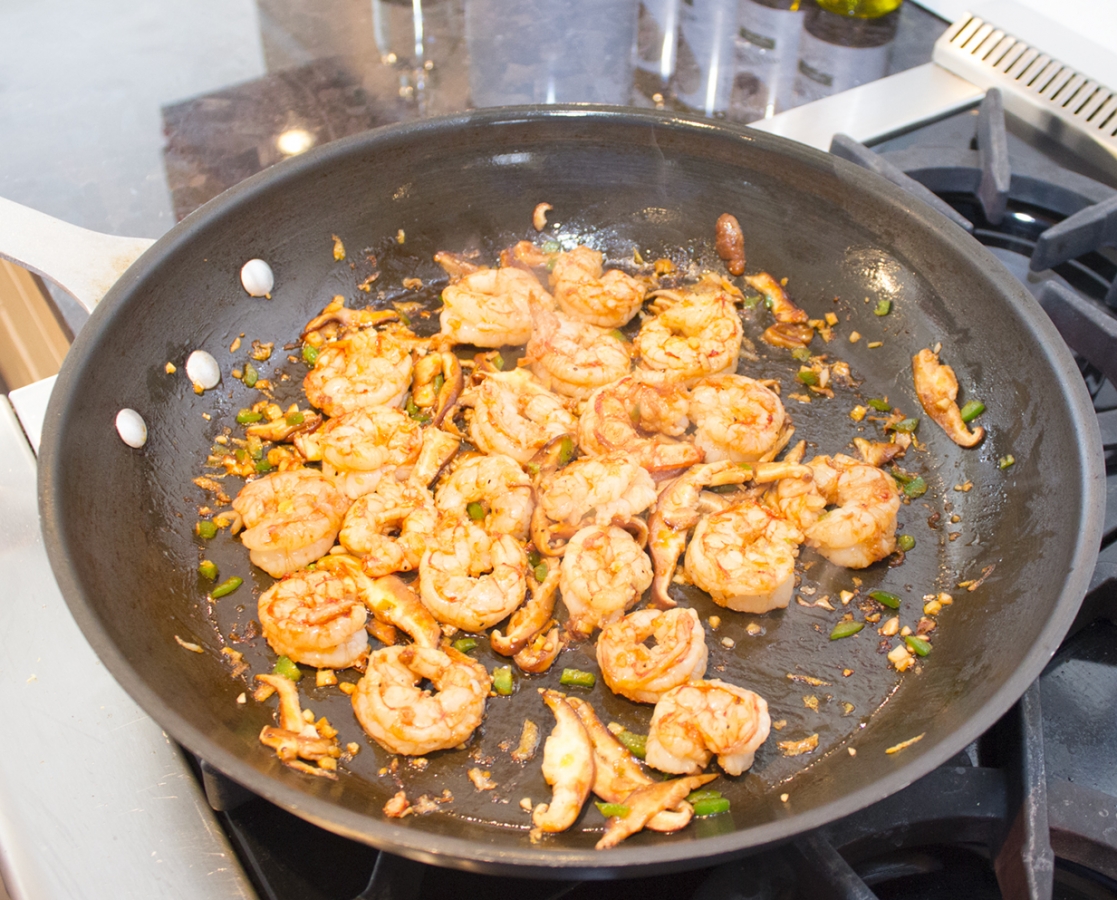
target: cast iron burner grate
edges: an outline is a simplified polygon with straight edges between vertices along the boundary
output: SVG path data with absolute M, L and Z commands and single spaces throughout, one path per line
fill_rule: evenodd
M 386 854 L 326 832 L 241 789 L 203 763 L 196 768 L 210 800 L 261 897 L 270 900 L 404 900 L 442 898 L 559 900 L 686 898 L 697 900 L 981 900 L 1005 897 L 1035 900 L 1117 900 L 1117 610 L 1117 277 L 1117 257 L 1108 248 L 1117 245 L 1117 190 L 1059 165 L 1007 131 L 998 93 L 991 91 L 976 116 L 967 112 L 888 142 L 881 156 L 840 135 L 831 149 L 913 190 L 983 241 L 1032 290 L 1076 354 L 1097 409 L 1107 453 L 1107 509 L 1103 549 L 1082 611 L 1056 656 L 1014 709 L 975 743 L 915 784 L 875 805 L 788 843 L 717 867 L 672 875 L 602 882 L 555 882 L 480 875 L 428 866 Z

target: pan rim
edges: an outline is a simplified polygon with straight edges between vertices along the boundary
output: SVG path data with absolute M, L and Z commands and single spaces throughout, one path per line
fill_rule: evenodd
M 177 741 L 221 771 L 237 771 L 239 782 L 258 795 L 328 830 L 421 862 L 471 871 L 551 878 L 603 878 L 684 870 L 742 856 L 832 822 L 887 797 L 930 772 L 966 746 L 1011 707 L 1043 669 L 1069 628 L 1089 582 L 1101 536 L 1104 508 L 1104 463 L 1097 420 L 1071 354 L 1038 304 L 1015 279 L 1006 293 L 1016 312 L 1045 353 L 1080 438 L 1076 472 L 1083 501 L 1078 522 L 1079 539 L 1052 615 L 1012 675 L 966 723 L 935 740 L 925 741 L 922 750 L 873 783 L 813 809 L 716 837 L 645 847 L 623 844 L 606 854 L 590 850 L 508 847 L 413 829 L 347 810 L 308 794 L 238 760 L 161 701 L 104 630 L 63 545 L 58 448 L 74 383 L 95 334 L 171 247 L 208 228 L 211 222 L 266 190 L 362 150 L 467 127 L 511 126 L 563 118 L 706 133 L 725 139 L 750 142 L 817 168 L 831 168 L 844 180 L 870 188 L 883 204 L 900 209 L 914 225 L 938 232 L 956 254 L 977 266 L 1012 278 L 992 254 L 949 220 L 878 176 L 815 149 L 774 136 L 687 116 L 572 103 L 562 106 L 497 108 L 456 114 L 381 128 L 335 141 L 252 176 L 193 212 L 159 239 L 110 290 L 72 346 L 52 394 L 45 419 L 39 463 L 39 507 L 49 560 L 69 609 L 104 664 L 135 701 Z

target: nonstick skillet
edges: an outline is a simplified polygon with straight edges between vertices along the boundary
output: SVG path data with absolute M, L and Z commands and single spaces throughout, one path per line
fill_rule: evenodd
M 328 829 L 419 860 L 477 870 L 592 877 L 686 869 L 778 841 L 860 809 L 922 776 L 990 727 L 1036 677 L 1074 618 L 1098 550 L 1104 495 L 1098 430 L 1074 361 L 1040 308 L 985 249 L 946 220 L 868 172 L 785 140 L 695 120 L 592 107 L 487 110 L 380 130 L 333 143 L 252 177 L 187 217 L 144 254 L 110 290 L 70 350 L 47 411 L 40 466 L 40 505 L 51 561 L 63 593 L 88 639 L 120 682 L 174 738 L 249 789 Z M 251 628 L 255 596 L 271 582 L 224 532 L 203 553 L 247 582 L 237 593 L 210 605 L 196 570 L 203 551 L 192 527 L 209 497 L 192 483 L 213 440 L 258 394 L 230 376 L 253 340 L 276 343 L 264 372 L 287 403 L 296 397 L 305 365 L 283 348 L 335 293 L 380 305 L 412 299 L 436 308 L 440 271 L 430 259 L 436 250 L 478 248 L 484 258 L 521 237 L 591 243 L 613 260 L 662 256 L 717 267 L 712 226 L 722 212 L 735 213 L 744 230 L 749 271 L 770 271 L 812 316 L 838 315 L 835 341 L 812 349 L 848 361 L 861 387 L 807 403 L 789 399 L 797 388 L 787 353 L 762 345 L 740 371 L 781 379 L 789 412 L 813 452 L 842 452 L 859 431 L 848 410 L 863 398 L 884 396 L 910 414 L 922 416 L 911 384 L 910 357 L 940 341 L 968 396 L 984 400 L 987 438 L 976 450 L 960 450 L 927 420 L 917 433 L 927 450 L 910 454 L 903 466 L 924 476 L 930 490 L 901 509 L 901 530 L 917 538 L 902 565 L 849 573 L 803 553 L 804 603 L 860 585 L 861 596 L 879 586 L 900 596 L 903 622 L 915 624 L 925 595 L 947 590 L 955 601 L 940 617 L 932 654 L 902 677 L 889 668 L 874 628 L 833 643 L 827 635 L 842 612 L 798 605 L 761 617 L 730 614 L 680 586 L 678 597 L 724 622 L 711 636 L 710 676 L 740 683 L 764 694 L 782 728 L 773 732 L 749 774 L 717 782 L 733 809 L 673 835 L 640 834 L 607 853 L 592 850 L 602 820 L 591 805 L 573 830 L 532 845 L 519 800 L 548 797 L 536 762 L 520 767 L 500 747 L 530 716 L 548 731 L 551 720 L 534 690 L 566 666 L 593 669 L 591 644 L 567 651 L 552 674 L 488 703 L 485 725 L 466 750 L 432 754 L 426 769 L 382 773 L 390 758 L 360 734 L 343 693 L 302 684 L 304 703 L 363 746 L 335 783 L 284 768 L 256 739 L 273 714 L 270 704 L 237 703 L 247 683 L 232 676 L 219 649 Z M 391 821 L 380 811 L 400 781 L 411 796 L 450 789 L 455 799 L 436 814 Z M 180 367 L 198 347 L 215 355 L 224 372 L 220 388 L 196 396 Z M 613 698 L 600 682 L 587 696 L 605 718 L 644 731 L 650 711 Z M 272 300 L 248 298 L 237 280 L 241 264 L 252 256 L 267 259 L 277 275 Z M 119 441 L 112 422 L 122 406 L 140 410 L 150 427 L 147 446 L 135 452 Z M 233 644 L 257 672 L 269 670 L 274 659 L 259 640 Z M 497 792 L 477 792 L 464 774 L 474 764 L 493 772 Z M 815 734 L 817 750 L 790 758 L 776 745 Z M 554 207 L 544 236 L 531 229 L 531 209 L 544 200 Z M 372 255 L 382 273 L 368 295 L 358 290 Z M 760 307 L 743 315 L 753 337 L 765 323 Z M 420 277 L 425 290 L 407 296 L 401 278 Z M 335 233 L 349 250 L 345 263 L 332 258 Z M 185 651 L 174 637 L 203 646 L 201 655 Z M 483 640 L 477 656 L 491 668 L 495 662 Z M 919 735 L 921 740 L 892 755 L 885 750 Z M 892 303 L 888 316 L 872 315 L 879 300 Z M 983 577 L 973 592 L 956 585 Z M 228 348 L 244 333 L 239 355 Z

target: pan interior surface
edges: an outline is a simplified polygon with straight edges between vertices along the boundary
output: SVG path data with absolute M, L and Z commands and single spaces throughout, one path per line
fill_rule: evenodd
M 44 525 L 56 574 L 79 623 L 114 675 L 174 737 L 249 788 L 326 827 L 416 859 L 468 868 L 604 876 L 639 864 L 653 870 L 695 866 L 815 827 L 897 790 L 957 751 L 999 716 L 1037 674 L 1072 620 L 1097 546 L 1099 459 L 1087 436 L 1086 400 L 1071 358 L 1029 296 L 970 238 L 874 178 L 829 157 L 772 138 L 632 113 L 555 109 L 489 112 L 376 132 L 336 143 L 249 180 L 182 222 L 115 286 L 71 351 L 49 409 L 40 477 Z M 810 454 L 849 452 L 854 436 L 881 439 L 880 426 L 851 419 L 850 409 L 874 396 L 923 419 L 911 382 L 910 356 L 937 343 L 962 382 L 963 399 L 981 398 L 987 437 L 976 450 L 961 450 L 927 419 L 902 466 L 923 476 L 930 490 L 900 509 L 900 530 L 917 541 L 902 563 L 850 573 L 805 550 L 799 561 L 803 603 L 761 617 L 727 612 L 693 589 L 673 588 L 681 602 L 723 622 L 708 638 L 712 676 L 758 690 L 779 724 L 745 775 L 716 782 L 733 809 L 673 835 L 641 833 L 607 854 L 592 850 L 604 821 L 590 803 L 572 831 L 531 844 L 521 798 L 548 799 L 538 762 L 517 765 L 508 755 L 527 717 L 549 732 L 552 719 L 535 692 L 567 666 L 596 671 L 592 643 L 568 649 L 548 676 L 521 680 L 513 698 L 489 698 L 485 723 L 465 750 L 431 754 L 424 767 L 393 758 L 361 734 L 342 692 L 300 683 L 304 704 L 362 746 L 335 782 L 307 777 L 282 766 L 256 739 L 275 703 L 236 702 L 248 682 L 232 676 L 221 645 L 242 651 L 253 672 L 270 671 L 274 658 L 261 639 L 235 642 L 250 633 L 257 594 L 272 583 L 226 532 L 201 547 L 193 523 L 212 498 L 193 483 L 214 440 L 259 396 L 229 374 L 255 340 L 276 345 L 262 371 L 282 404 L 296 401 L 305 367 L 289 344 L 334 294 L 379 305 L 415 299 L 434 310 L 445 275 L 431 260 L 437 250 L 478 249 L 484 262 L 518 239 L 589 243 L 616 261 L 663 256 L 716 269 L 713 223 L 724 211 L 737 215 L 745 235 L 748 269 L 788 278 L 788 292 L 813 318 L 839 317 L 832 343 L 816 338 L 811 351 L 847 361 L 858 384 L 829 399 L 803 392 L 787 352 L 756 342 L 758 360 L 743 360 L 739 372 L 780 381 L 785 405 Z M 864 597 L 878 586 L 900 596 L 902 624 L 917 628 L 925 596 L 947 591 L 955 601 L 939 616 L 932 654 L 903 677 L 890 668 L 875 627 L 833 643 L 827 635 L 845 611 L 865 616 Z M 586 696 L 605 719 L 645 733 L 651 710 L 614 697 L 600 681 Z M 411 798 L 449 790 L 454 799 L 434 814 L 392 822 L 381 807 L 401 786 Z M 217 357 L 222 385 L 198 397 L 180 370 L 187 354 L 200 347 Z M 253 256 L 268 260 L 277 275 L 272 300 L 249 298 L 238 285 L 239 267 Z M 196 569 L 203 554 L 246 585 L 230 596 L 209 604 Z M 112 426 L 122 406 L 142 412 L 151 437 L 140 452 L 123 446 Z M 491 772 L 497 791 L 476 791 L 465 774 L 473 766 Z M 761 306 L 742 315 L 753 341 L 770 321 Z M 777 745 L 813 736 L 818 749 L 791 757 Z M 542 237 L 530 225 L 538 202 L 554 206 Z M 358 291 L 371 255 L 382 273 L 369 294 Z M 476 655 L 489 668 L 505 662 L 482 643 Z M 344 240 L 347 261 L 333 260 L 333 234 Z M 423 279 L 418 295 L 403 290 L 403 277 Z M 201 655 L 183 650 L 175 637 L 203 646 Z M 888 316 L 873 315 L 880 300 L 892 302 Z M 1011 453 L 1017 464 L 1003 471 L 997 461 Z M 918 736 L 902 753 L 885 750 Z M 860 590 L 845 608 L 840 592 Z M 972 593 L 958 584 L 984 578 Z

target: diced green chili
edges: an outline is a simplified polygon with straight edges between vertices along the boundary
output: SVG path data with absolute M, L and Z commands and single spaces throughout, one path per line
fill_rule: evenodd
M 892 306 L 892 301 L 885 299 L 880 299 L 877 303 L 874 309 L 874 314 L 880 318 L 889 314 Z
M 915 635 L 909 635 L 904 637 L 904 641 L 911 650 L 921 657 L 927 656 L 930 652 L 932 648 L 929 642 Z
M 1015 464 L 1015 458 L 1010 454 L 998 459 L 998 465 L 999 469 L 1006 470 Z
M 560 467 L 568 464 L 573 458 L 575 447 L 573 439 L 568 435 L 563 435 L 560 444 L 558 463 Z
M 886 426 L 886 430 L 893 430 L 897 432 L 912 433 L 916 431 L 919 423 L 919 419 L 914 417 L 908 417 L 897 422 Z
M 986 408 L 983 402 L 979 400 L 971 400 L 964 404 L 960 411 L 963 422 L 968 423 L 972 421 L 983 413 Z
M 195 531 L 198 536 L 204 539 L 211 539 L 215 537 L 218 529 L 212 521 L 203 519 L 197 522 L 195 527 Z
M 614 329 L 609 332 L 610 336 L 614 337 L 618 341 L 624 343 L 628 340 L 626 336 L 618 329 Z
M 292 413 L 287 414 L 285 418 L 287 425 L 292 426 L 298 426 L 303 424 L 305 420 L 305 415 L 301 412 L 297 411 Z
M 555 241 L 545 241 L 542 245 L 541 249 L 544 254 L 552 255 L 558 253 L 561 248 L 559 243 Z
M 452 647 L 459 652 L 464 654 L 470 652 L 478 646 L 477 640 L 471 637 L 464 637 L 453 642 Z
M 528 552 L 528 558 L 529 564 L 533 567 L 537 566 L 543 559 L 541 554 L 535 549 Z
M 804 347 L 800 347 L 792 350 L 791 352 L 791 356 L 798 361 L 805 362 L 809 360 L 811 355 L 810 351 Z
M 410 317 L 403 311 L 396 308 L 395 312 L 396 311 L 400 321 L 405 327 L 410 327 L 412 323 Z
M 213 589 L 210 594 L 215 600 L 231 594 L 243 584 L 243 579 L 237 576 L 232 576 Z
M 742 488 L 738 485 L 734 484 L 727 484 L 725 485 L 716 485 L 707 489 L 710 491 L 719 494 L 737 493 Z
M 907 552 L 914 548 L 916 544 L 915 538 L 912 536 L 907 534 L 903 534 L 898 537 L 897 541 L 900 551 Z
M 484 508 L 480 502 L 474 501 L 467 504 L 467 513 L 472 520 L 477 521 L 483 520 L 486 515 Z
M 836 624 L 829 636 L 831 641 L 848 637 L 858 633 L 864 627 L 864 623 L 853 621 L 844 621 Z
M 277 660 L 272 673 L 296 682 L 302 678 L 302 672 L 297 665 L 288 656 L 280 656 Z
M 434 392 L 436 396 L 440 393 L 445 383 L 445 377 L 440 373 L 435 376 L 432 384 Z
M 250 363 L 246 363 L 244 369 L 243 382 L 248 387 L 254 387 L 259 378 L 259 374 L 256 368 Z
M 693 804 L 705 800 L 718 799 L 723 796 L 720 791 L 709 789 L 697 789 L 686 796 L 686 801 Z
M 746 295 L 742 302 L 743 306 L 748 309 L 753 309 L 757 306 L 761 299 L 760 295 Z
M 796 375 L 797 380 L 806 385 L 814 386 L 818 385 L 819 381 L 818 373 L 811 369 L 807 368 L 800 368 Z
M 198 571 L 200 576 L 210 581 L 215 581 L 218 575 L 218 570 L 216 564 L 209 560 L 204 560 L 199 564 Z
M 243 463 L 248 456 L 248 452 L 243 448 L 237 448 L 234 455 L 238 463 Z
M 596 682 L 596 676 L 592 673 L 570 668 L 565 668 L 560 678 L 560 684 L 567 686 L 573 686 L 589 688 L 593 688 Z
M 631 810 L 630 807 L 620 803 L 612 803 L 595 801 L 596 806 L 603 816 L 608 817 L 624 818 L 628 816 Z
M 511 695 L 513 691 L 513 678 L 511 666 L 501 666 L 493 670 L 492 677 L 492 685 L 495 692 L 501 695 Z
M 260 460 L 264 458 L 264 452 L 262 442 L 257 438 L 250 437 L 247 443 L 247 449 L 252 459 L 256 460 Z
M 526 464 L 526 468 L 529 474 L 534 476 L 539 474 L 541 470 L 540 464 L 530 461 Z
M 646 758 L 646 748 L 647 736 L 630 732 L 626 730 L 615 735 L 618 741 L 627 748 L 630 753 L 640 759 Z
M 880 590 L 870 591 L 868 596 L 872 599 L 885 606 L 892 609 L 898 609 L 902 600 L 896 595 L 886 591 Z
M 728 812 L 730 808 L 730 802 L 728 798 L 721 797 L 719 798 L 703 800 L 699 801 L 693 805 L 694 815 L 698 817 L 704 817 L 718 815 Z
M 914 499 L 919 497 L 926 493 L 927 489 L 926 483 L 922 477 L 918 475 L 903 484 L 902 489 L 904 494 L 909 498 Z
M 544 582 L 547 577 L 549 570 L 548 565 L 544 562 L 542 562 L 533 567 L 533 574 L 536 580 L 540 583 Z
M 253 411 L 249 409 L 243 409 L 238 412 L 236 419 L 237 423 L 243 425 L 259 422 L 263 417 L 262 413 Z
M 316 347 L 309 345 L 304 345 L 302 349 L 302 356 L 305 363 L 311 367 L 313 367 L 316 363 L 319 355 L 319 351 Z
M 272 464 L 265 458 L 258 460 L 255 464 L 255 471 L 259 474 L 264 474 L 272 470 L 273 468 Z
M 505 363 L 502 355 L 498 353 L 492 360 L 492 365 L 498 370 L 503 370 Z
M 419 408 L 415 403 L 412 397 L 409 396 L 405 405 L 405 410 L 412 419 L 417 421 L 421 424 L 425 424 L 429 422 L 431 418 L 430 413 Z
M 891 409 L 891 405 L 885 398 L 870 398 L 867 402 L 868 405 L 875 410 L 881 412 L 889 412 Z

